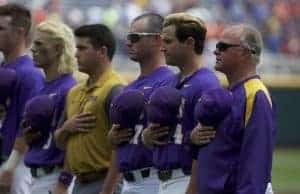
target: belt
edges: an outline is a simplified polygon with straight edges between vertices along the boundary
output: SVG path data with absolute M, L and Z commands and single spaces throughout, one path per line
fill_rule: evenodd
M 79 182 L 84 184 L 85 183 L 89 183 L 94 181 L 97 180 L 105 179 L 106 175 L 107 175 L 108 169 L 102 169 L 104 170 L 95 171 L 80 173 L 75 173 L 76 177 L 76 178 Z
M 159 181 L 160 179 L 163 183 L 164 182 L 170 179 L 174 179 L 175 178 L 185 176 L 190 174 L 186 173 L 181 169 L 168 169 L 166 170 L 160 170 L 158 171 L 158 175 Z
M 61 168 L 63 167 L 55 165 L 57 166 L 46 166 L 33 168 L 32 166 L 30 169 L 31 174 L 34 178 L 38 178 L 44 176 L 45 176 L 54 172 L 61 170 Z
M 140 181 L 145 178 L 147 178 L 151 175 L 151 171 L 155 171 L 154 170 L 153 168 L 146 168 L 142 169 L 136 170 L 131 171 L 123 172 L 123 176 L 126 181 L 129 182 L 136 182 Z

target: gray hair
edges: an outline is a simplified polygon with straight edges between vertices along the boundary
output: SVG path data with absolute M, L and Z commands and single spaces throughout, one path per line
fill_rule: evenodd
M 261 33 L 255 28 L 249 25 L 242 25 L 243 29 L 243 32 L 241 37 L 240 40 L 242 46 L 247 49 L 251 52 L 251 57 L 252 61 L 254 64 L 258 64 L 260 61 L 260 57 L 263 47 L 263 42 Z
M 132 22 L 132 24 L 137 21 L 141 19 L 147 19 L 147 22 L 145 31 L 151 33 L 161 33 L 163 25 L 164 18 L 160 15 L 155 13 L 145 13 L 135 18 Z

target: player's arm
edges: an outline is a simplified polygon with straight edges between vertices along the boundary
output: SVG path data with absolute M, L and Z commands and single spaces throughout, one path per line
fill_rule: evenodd
M 117 184 L 118 183 L 121 176 L 121 175 L 118 169 L 117 164 L 116 152 L 113 149 L 111 159 L 111 166 L 110 166 L 107 174 L 105 179 L 103 183 L 102 192 L 101 190 L 100 194 L 109 194 L 113 193 L 114 190 Z
M 198 164 L 197 160 L 193 159 L 192 165 L 191 176 L 187 189 L 186 194 L 197 194 L 197 176 L 198 168 Z
M 82 113 L 75 115 L 72 117 L 64 121 L 59 128 L 55 131 L 54 135 L 56 144 L 60 149 L 64 149 L 66 145 L 68 138 L 72 135 L 78 133 L 84 133 L 95 127 L 96 123 L 96 117 L 92 113 L 86 112 L 88 113 Z
M 20 77 L 22 81 L 19 87 L 18 105 L 18 109 L 13 116 L 17 117 L 17 136 L 14 142 L 13 148 L 9 156 L 7 161 L 1 166 L 0 180 L 1 184 L 4 183 L 4 185 L 8 186 L 11 184 L 12 178 L 14 171 L 23 157 L 23 156 L 27 149 L 27 146 L 24 139 L 22 135 L 22 130 L 19 126 L 21 122 L 26 102 L 38 92 L 42 86 L 42 84 L 41 80 L 39 76 L 30 76 L 26 75 L 25 71 Z
M 74 177 L 73 176 L 70 171 L 69 167 L 66 161 L 67 160 L 64 160 L 64 164 L 63 169 L 62 169 L 58 178 L 58 180 L 51 193 L 49 191 L 49 194 L 64 194 L 68 193 L 68 189 L 72 182 Z
M 121 176 L 121 175 L 118 169 L 117 164 L 116 152 L 113 149 L 111 159 L 111 166 L 110 166 L 107 174 L 103 183 L 102 192 L 101 190 L 100 194 L 109 194 L 113 193 L 114 190 Z M 124 87 L 123 85 L 117 85 L 112 88 L 105 101 L 105 111 L 108 118 L 110 121 L 109 115 L 110 109 L 110 105 L 114 98 L 121 93 Z M 111 127 L 111 122 L 110 125 Z
M 244 133 L 242 138 L 243 140 L 241 149 L 240 154 L 239 163 L 237 169 L 237 194 L 264 194 L 268 183 L 271 176 L 272 156 L 274 141 L 275 129 L 274 116 L 272 106 L 269 101 L 264 92 L 260 91 L 256 93 L 251 114 L 248 121 L 245 125 Z

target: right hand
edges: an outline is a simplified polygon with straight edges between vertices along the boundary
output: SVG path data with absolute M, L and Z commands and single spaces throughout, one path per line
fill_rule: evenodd
M 83 132 L 87 132 L 91 129 L 96 127 L 96 117 L 94 114 L 87 112 L 89 113 L 82 113 L 78 114 L 67 120 L 66 120 L 61 128 L 65 131 L 67 131 L 71 134 Z
M 29 145 L 33 143 L 35 141 L 36 141 L 42 137 L 42 135 L 40 131 L 32 128 L 30 125 L 27 125 L 25 120 L 23 120 L 22 122 L 21 120 L 21 125 L 23 129 L 22 128 L 23 135 L 25 142 Z
M 132 129 L 121 129 L 119 124 L 113 124 L 111 129 L 110 130 L 108 134 L 108 138 L 112 145 L 116 146 L 122 143 L 129 142 L 132 138 L 134 134 L 134 130 Z
M 142 137 L 143 142 L 146 146 L 150 147 L 154 145 L 164 145 L 170 142 L 167 141 L 169 140 L 162 141 L 164 140 L 160 140 L 160 138 L 165 137 L 169 132 L 169 128 L 167 127 L 162 127 L 158 124 L 156 124 L 151 123 L 148 127 L 143 130 Z
M 215 136 L 216 131 L 213 127 L 209 126 L 202 126 L 199 124 L 191 131 L 190 135 L 190 139 L 192 143 L 199 146 L 204 145 L 210 143 Z
M 11 170 L 5 170 L 1 169 L 0 172 L 0 193 L 6 194 L 10 193 L 10 190 L 13 177 L 13 171 Z
M 59 182 L 55 185 L 55 186 L 53 190 L 48 192 L 50 193 L 48 194 L 67 194 L 68 192 L 68 187 L 70 186 L 67 186 Z

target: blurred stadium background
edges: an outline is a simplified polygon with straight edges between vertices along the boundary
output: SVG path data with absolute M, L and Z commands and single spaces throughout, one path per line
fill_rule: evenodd
M 126 52 L 125 39 L 130 21 L 139 14 L 150 11 L 159 13 L 163 15 L 174 12 L 187 12 L 200 17 L 208 24 L 208 40 L 205 51 L 205 63 L 208 67 L 213 68 L 214 62 L 214 57 L 212 53 L 219 35 L 226 25 L 234 23 L 246 22 L 254 25 L 262 32 L 265 46 L 261 65 L 259 67 L 259 72 L 264 80 L 270 88 L 277 104 L 279 129 L 274 157 L 273 178 L 273 186 L 276 194 L 300 194 L 300 143 L 300 129 L 298 124 L 300 104 L 300 0 L 0 0 L 1 4 L 8 2 L 17 2 L 31 8 L 35 24 L 39 23 L 49 16 L 57 16 L 73 28 L 83 24 L 96 23 L 105 23 L 113 29 L 118 41 L 118 46 L 117 55 L 114 60 L 115 67 L 129 79 L 136 77 L 138 72 L 138 66 L 131 61 L 126 56 Z M 220 74 L 222 80 L 225 78 Z

